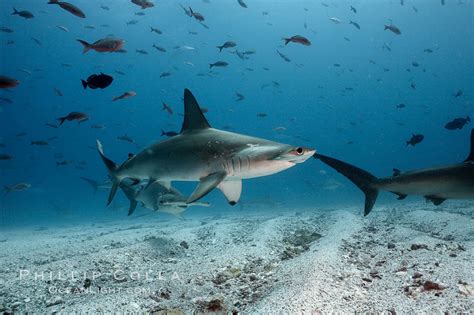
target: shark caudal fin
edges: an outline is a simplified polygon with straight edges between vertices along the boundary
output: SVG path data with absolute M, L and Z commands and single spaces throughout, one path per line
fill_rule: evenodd
M 127 198 L 128 200 L 129 198 L 130 204 L 128 214 L 129 217 L 135 210 L 137 206 L 136 196 L 137 194 L 137 190 L 136 190 L 129 185 L 126 184 L 122 182 L 119 186 L 124 193 Z
M 112 181 L 112 187 L 108 198 L 107 207 L 111 203 L 116 193 L 120 183 L 120 180 L 116 178 L 115 173 L 118 168 L 117 164 L 115 163 L 111 160 L 107 158 L 104 154 L 102 145 L 98 139 L 97 141 L 97 147 L 99 154 L 103 161 L 108 171 L 110 177 Z
M 471 130 L 470 141 L 470 151 L 469 155 L 465 161 L 463 162 L 468 163 L 474 163 L 474 129 Z
M 372 209 L 376 201 L 379 192 L 375 185 L 378 179 L 374 176 L 368 172 L 359 168 L 339 160 L 316 153 L 315 153 L 313 157 L 320 160 L 324 163 L 333 168 L 340 173 L 346 177 L 356 185 L 359 189 L 363 191 L 365 195 L 365 199 L 364 216 L 368 215 Z
M 181 133 L 191 130 L 205 129 L 210 128 L 210 126 L 203 113 L 198 103 L 192 93 L 188 89 L 184 89 L 184 117 L 182 126 Z

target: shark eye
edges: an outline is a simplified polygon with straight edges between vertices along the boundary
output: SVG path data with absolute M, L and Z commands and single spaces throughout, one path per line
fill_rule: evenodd
M 304 151 L 305 150 L 301 147 L 298 147 L 295 151 L 297 155 L 301 156 L 302 154 L 303 156 Z

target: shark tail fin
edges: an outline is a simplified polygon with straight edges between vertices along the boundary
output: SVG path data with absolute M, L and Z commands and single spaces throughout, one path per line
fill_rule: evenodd
M 115 175 L 116 172 L 118 168 L 117 164 L 111 160 L 107 158 L 104 154 L 102 145 L 98 139 L 97 142 L 97 147 L 99 154 L 103 161 L 108 171 L 110 177 L 112 181 L 112 187 L 108 198 L 107 207 L 111 203 L 116 193 L 120 183 L 120 181 Z
M 470 141 L 470 151 L 469 155 L 465 161 L 464 162 L 474 163 L 474 129 L 471 130 Z
M 378 179 L 374 176 L 368 172 L 359 168 L 339 160 L 316 153 L 315 152 L 314 157 L 321 160 L 324 163 L 333 168 L 340 173 L 346 177 L 356 185 L 359 189 L 363 191 L 365 195 L 365 199 L 364 216 L 368 215 L 372 209 L 375 203 L 378 196 L 379 191 L 375 185 L 377 183 Z

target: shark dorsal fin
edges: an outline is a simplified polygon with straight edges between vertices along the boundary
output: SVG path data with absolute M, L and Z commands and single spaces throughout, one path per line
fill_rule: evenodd
M 471 130 L 470 143 L 470 152 L 468 157 L 467 158 L 464 162 L 474 163 L 474 129 Z
M 182 133 L 186 131 L 191 130 L 205 129 L 210 128 L 209 124 L 201 110 L 198 103 L 192 93 L 188 89 L 184 89 L 184 118 L 182 127 L 181 132 Z

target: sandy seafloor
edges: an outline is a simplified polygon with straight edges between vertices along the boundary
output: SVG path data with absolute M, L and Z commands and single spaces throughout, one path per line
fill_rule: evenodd
M 379 206 L 367 217 L 362 217 L 360 207 L 337 209 L 274 209 L 270 212 L 237 212 L 212 216 L 193 216 L 183 221 L 161 214 L 76 225 L 36 226 L 18 229 L 4 228 L 0 236 L 0 312 L 56 313 L 83 312 L 95 313 L 116 311 L 149 312 L 160 314 L 174 314 L 198 312 L 283 313 L 383 312 L 387 314 L 414 313 L 474 313 L 474 202 L 446 202 L 441 208 L 420 202 Z

